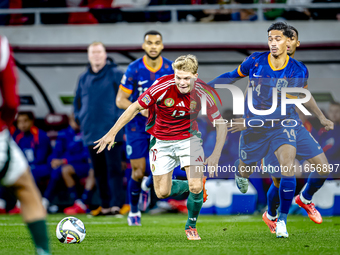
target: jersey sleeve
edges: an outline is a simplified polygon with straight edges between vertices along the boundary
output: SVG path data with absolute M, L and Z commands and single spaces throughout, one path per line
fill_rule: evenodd
M 133 66 L 128 66 L 127 70 L 126 71 L 121 80 L 121 83 L 119 87 L 121 90 L 129 94 L 132 94 L 134 87 L 135 80 L 134 75 L 135 74 Z
M 17 92 L 17 76 L 15 64 L 13 59 L 8 41 L 6 37 L 0 37 L 0 88 L 2 99 L 2 106 L 0 107 L 0 111 L 1 119 L 9 126 L 11 125 L 14 119 L 16 112 L 17 108 L 19 105 L 19 98 Z
M 254 63 L 255 58 L 256 58 L 254 54 L 253 54 L 249 56 L 241 63 L 237 69 L 237 72 L 240 77 L 244 77 L 249 76 L 249 71 L 253 65 Z
M 161 83 L 159 83 L 159 80 L 156 80 L 151 87 L 146 90 L 143 94 L 138 97 L 138 103 L 145 109 L 147 109 L 154 105 L 156 103 L 159 96 L 159 92 Z

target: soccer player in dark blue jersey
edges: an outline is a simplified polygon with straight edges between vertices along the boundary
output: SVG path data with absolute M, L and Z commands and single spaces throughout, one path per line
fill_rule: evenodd
M 275 234 L 277 217 L 276 212 L 282 198 L 279 193 L 281 174 L 280 172 L 271 171 L 274 167 L 279 168 L 279 163 L 273 152 L 269 152 L 263 160 L 262 164 L 263 164 L 271 175 L 273 182 L 267 193 L 267 197 L 268 211 L 265 212 L 262 217 L 264 221 L 268 226 L 271 232 Z M 329 165 L 327 159 L 320 145 L 301 123 L 296 126 L 297 138 L 297 158 L 301 160 L 307 160 L 310 164 L 316 168 L 319 166 Z M 327 177 L 328 171 L 319 173 L 315 172 L 310 174 L 308 179 L 306 188 L 295 199 L 296 203 L 306 210 L 311 220 L 319 224 L 322 222 L 322 217 L 311 202 L 313 194 L 320 189 Z M 314 113 L 320 121 L 322 125 L 324 125 L 326 130 L 331 130 L 334 125 L 333 122 L 327 119 L 317 105 L 313 96 L 310 101 L 304 104 L 306 108 Z M 288 55 L 292 58 L 295 56 L 296 48 L 300 46 L 300 41 L 298 39 L 298 30 L 292 26 L 289 26 L 293 33 L 293 37 L 288 41 L 287 48 Z M 280 211 L 283 209 L 288 212 L 289 208 L 281 208 Z
M 144 36 L 144 42 L 142 47 L 145 52 L 144 56 L 136 60 L 129 65 L 122 79 L 116 101 L 117 106 L 122 109 L 127 109 L 132 103 L 136 101 L 138 97 L 152 85 L 155 80 L 165 75 L 172 74 L 173 72 L 171 61 L 161 56 L 163 48 L 162 35 L 156 31 L 148 31 Z M 130 160 L 132 169 L 132 175 L 128 185 L 128 189 L 130 208 L 130 212 L 128 216 L 128 224 L 131 226 L 141 225 L 141 214 L 138 208 L 138 202 L 141 190 L 141 183 L 146 171 L 148 164 L 148 151 L 150 136 L 145 130 L 148 114 L 153 114 L 153 110 L 144 110 L 131 121 L 126 126 L 125 130 L 126 134 L 127 144 L 126 148 L 127 156 Z
M 296 184 L 294 174 L 293 167 L 296 154 L 296 138 L 295 123 L 298 117 L 293 104 L 287 105 L 286 108 L 287 115 L 281 114 L 281 92 L 283 88 L 307 88 L 308 70 L 303 64 L 291 58 L 287 54 L 287 41 L 292 37 L 292 33 L 287 24 L 280 22 L 276 22 L 269 27 L 268 32 L 268 44 L 270 52 L 259 53 L 257 52 L 248 57 L 244 61 L 238 68 L 231 72 L 223 74 L 209 83 L 210 85 L 232 83 L 238 79 L 249 75 L 251 92 L 248 95 L 253 106 L 251 111 L 246 103 L 244 118 L 248 125 L 246 129 L 241 132 L 239 157 L 240 158 L 235 164 L 238 168 L 235 178 L 238 186 L 242 193 L 246 193 L 248 186 L 248 179 L 242 177 L 249 177 L 249 170 L 268 153 L 271 149 L 279 161 L 282 171 L 282 177 L 280 188 L 280 194 L 283 199 L 281 206 L 285 208 L 289 208 L 293 198 Z M 286 226 L 287 213 L 282 211 L 279 216 L 276 235 L 279 237 L 288 237 Z M 257 110 L 270 110 L 264 118 L 253 113 Z M 272 112 L 272 97 L 277 96 L 277 106 Z M 298 93 L 287 95 L 288 98 L 298 98 L 300 91 Z M 268 122 L 266 119 L 273 120 Z M 248 124 L 253 121 L 252 125 Z

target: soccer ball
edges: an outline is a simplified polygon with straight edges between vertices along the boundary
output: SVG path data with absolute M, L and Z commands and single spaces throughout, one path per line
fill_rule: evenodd
M 67 217 L 63 219 L 62 219 L 57 226 L 56 231 L 56 235 L 58 239 L 61 243 L 79 243 L 83 241 L 86 235 L 86 230 L 84 225 L 82 221 L 74 217 Z

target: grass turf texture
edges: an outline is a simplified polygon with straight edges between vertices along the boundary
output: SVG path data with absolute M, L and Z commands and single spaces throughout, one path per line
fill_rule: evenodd
M 101 254 L 119 255 L 128 254 L 196 254 L 253 254 L 336 254 L 340 254 L 340 217 L 325 217 L 321 225 L 313 223 L 308 217 L 298 216 L 289 216 L 288 221 L 289 239 L 278 239 L 275 235 L 270 233 L 268 228 L 262 220 L 261 215 L 253 216 L 200 216 L 197 227 L 202 241 L 188 241 L 185 236 L 184 227 L 186 220 L 186 216 L 172 214 L 152 216 L 143 214 L 142 221 L 143 227 L 128 227 L 126 218 L 100 217 L 89 218 L 85 215 L 76 216 L 84 222 L 87 233 L 85 240 L 80 244 L 63 244 L 58 241 L 55 235 L 55 230 L 58 223 L 66 215 L 58 214 L 48 216 L 48 223 L 51 245 L 53 254 L 70 254 L 74 255 Z M 0 254 L 34 254 L 34 250 L 29 233 L 22 221 L 20 216 L 0 216 Z

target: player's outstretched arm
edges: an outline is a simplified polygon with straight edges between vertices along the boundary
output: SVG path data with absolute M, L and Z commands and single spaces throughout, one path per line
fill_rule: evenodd
M 311 99 L 306 103 L 304 103 L 305 107 L 314 114 L 315 114 L 321 123 L 325 128 L 328 132 L 328 130 L 333 130 L 334 128 L 334 124 L 331 120 L 327 119 L 318 106 L 313 96 L 311 96 Z
M 226 140 L 227 132 L 227 127 L 224 121 L 219 121 L 221 122 L 216 122 L 216 142 L 214 150 L 212 154 L 208 157 L 204 163 L 204 165 L 208 165 L 209 177 L 214 177 L 214 172 L 217 178 L 218 174 L 217 168 L 218 164 L 224 144 Z M 220 120 L 224 120 L 221 116 Z
M 241 78 L 245 77 L 246 76 L 241 76 L 238 71 L 238 68 L 236 68 L 236 69 L 230 72 L 225 73 L 217 77 L 211 81 L 207 83 L 210 86 L 214 88 L 216 84 L 230 84 L 234 83 Z
M 115 143 L 115 137 L 120 130 L 130 121 L 141 111 L 145 109 L 136 101 L 136 102 L 132 103 L 124 112 L 107 134 L 106 134 L 100 139 L 93 143 L 98 144 L 93 148 L 96 149 L 98 148 L 97 154 L 103 151 L 106 147 L 108 144 L 108 150 L 110 150 Z

